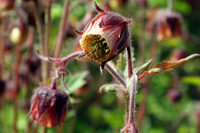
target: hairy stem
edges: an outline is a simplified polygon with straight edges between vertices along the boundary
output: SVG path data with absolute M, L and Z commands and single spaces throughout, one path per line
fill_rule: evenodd
M 129 119 L 129 105 L 130 95 L 127 95 L 126 100 L 126 113 L 125 120 L 125 124 L 127 124 Z
M 131 87 L 130 93 L 129 108 L 129 118 L 128 122 L 133 123 L 134 123 L 134 117 L 135 119 L 134 115 L 135 117 L 135 102 L 136 92 L 138 80 L 138 76 L 137 75 L 133 75 L 131 81 L 132 79 L 131 84 L 132 82 Z
M 75 58 L 79 57 L 80 54 L 82 54 L 82 51 L 78 51 L 70 54 L 65 57 L 61 58 L 56 58 L 46 57 L 42 55 L 41 55 L 39 51 L 37 51 L 38 57 L 43 60 L 46 61 L 48 61 L 56 63 L 65 63 L 65 64 Z
M 106 63 L 105 67 L 110 74 L 121 84 L 122 84 L 124 88 L 126 88 L 126 84 L 124 80 L 112 67 L 107 63 Z
M 65 0 L 64 11 L 60 25 L 58 37 L 56 45 L 56 49 L 54 55 L 55 58 L 58 58 L 60 53 L 61 47 L 63 43 L 63 39 L 66 26 L 66 23 L 68 15 L 69 0 Z M 54 64 L 53 69 L 55 66 Z
M 131 77 L 133 73 L 133 71 L 132 68 L 133 70 L 132 63 L 132 57 L 131 53 L 130 44 L 127 48 L 127 55 L 128 69 L 128 78 L 132 78 Z
M 121 131 L 121 133 L 138 133 L 137 129 L 135 125 L 135 102 L 136 92 L 138 80 L 138 76 L 134 74 L 134 76 L 133 74 L 130 80 L 132 81 L 130 81 L 131 85 L 128 85 L 128 86 L 130 93 L 128 99 L 129 97 L 128 104 L 126 114 L 126 121 L 125 125 Z

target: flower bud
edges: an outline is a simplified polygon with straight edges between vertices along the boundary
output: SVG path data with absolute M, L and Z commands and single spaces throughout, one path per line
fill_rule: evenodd
M 172 103 L 175 103 L 179 101 L 182 97 L 182 92 L 180 90 L 176 89 L 173 89 L 168 92 L 168 96 Z
M 33 56 L 28 57 L 25 61 L 26 65 L 28 66 L 29 72 L 32 72 L 30 73 L 35 74 L 38 69 L 40 68 L 41 62 L 39 58 L 33 55 Z
M 131 22 L 131 20 L 124 17 L 116 13 L 105 11 L 99 8 L 96 4 L 96 2 L 93 3 L 95 3 L 95 7 L 99 14 L 87 25 L 85 29 L 81 32 L 75 30 L 78 34 L 82 35 L 81 40 L 80 38 L 79 42 L 83 51 L 91 61 L 101 62 L 101 67 L 104 68 L 105 63 L 113 59 L 127 47 L 130 41 L 129 25 Z
M 52 127 L 56 126 L 60 124 L 60 122 L 64 122 L 65 119 L 67 114 L 67 108 L 68 96 L 63 90 L 56 88 L 58 87 L 46 86 L 42 86 L 38 87 L 33 96 L 31 102 L 31 109 L 28 115 L 26 116 L 28 116 L 32 114 L 34 122 L 35 122 L 40 125 L 46 127 Z
M 189 54 L 187 52 L 180 49 L 174 49 L 171 53 L 170 57 L 170 61 L 177 61 L 187 57 Z
M 163 40 L 161 39 L 168 38 L 179 37 L 181 34 L 181 26 L 182 18 L 180 14 L 178 13 L 167 10 L 161 10 L 159 11 L 158 11 L 155 17 L 155 21 L 158 34 L 157 36 L 158 40 Z

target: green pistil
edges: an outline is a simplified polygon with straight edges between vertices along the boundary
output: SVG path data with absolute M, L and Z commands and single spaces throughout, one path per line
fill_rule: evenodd
M 106 61 L 108 58 L 110 54 L 110 49 L 105 39 L 101 35 L 97 34 L 90 34 L 83 36 L 80 42 L 81 47 L 84 52 L 88 57 L 90 59 L 94 61 L 101 62 Z

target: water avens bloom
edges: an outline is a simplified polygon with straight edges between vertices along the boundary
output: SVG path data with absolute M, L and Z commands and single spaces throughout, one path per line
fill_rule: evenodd
M 172 11 L 166 10 L 162 10 L 158 11 L 155 17 L 155 22 L 157 26 L 156 25 L 158 34 L 157 36 L 158 40 L 161 40 L 165 38 L 170 38 L 179 37 L 181 36 L 181 32 L 182 16 L 180 14 Z
M 105 11 L 101 9 L 97 6 L 96 2 L 94 2 L 96 10 L 100 13 L 91 21 L 89 23 L 86 27 L 82 32 L 75 30 L 78 34 L 82 35 L 81 40 L 80 38 L 79 42 L 84 53 L 90 60 L 98 62 L 101 62 L 101 68 L 103 69 L 106 62 L 112 60 L 128 46 L 130 41 L 129 24 L 131 23 L 131 19 L 126 18 L 116 13 Z
M 42 86 L 38 87 L 33 96 L 31 102 L 31 109 L 28 115 L 26 116 L 32 115 L 35 123 L 45 127 L 52 127 L 56 126 L 60 124 L 60 122 L 64 122 L 65 119 L 67 114 L 67 109 L 68 95 L 62 90 L 57 88 L 56 85 L 50 86 Z

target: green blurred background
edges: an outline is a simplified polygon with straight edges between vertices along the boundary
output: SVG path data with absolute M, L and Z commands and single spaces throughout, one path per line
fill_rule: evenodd
M 197 133 L 198 124 L 197 113 L 200 108 L 200 58 L 196 58 L 173 70 L 174 72 L 153 75 L 144 80 L 149 83 L 146 88 L 142 79 L 138 89 L 137 97 L 136 117 L 141 116 L 139 107 L 143 106 L 145 109 L 140 122 L 136 119 L 138 129 L 142 133 Z M 66 78 L 66 83 L 70 91 L 69 95 L 72 105 L 68 107 L 68 111 L 66 121 L 62 131 L 57 127 L 47 129 L 47 133 L 63 132 L 72 133 L 118 133 L 124 125 L 125 111 L 123 95 L 119 92 L 102 94 L 98 92 L 99 87 L 105 83 L 109 83 L 113 82 L 112 76 L 106 71 L 101 76 L 99 69 L 99 65 L 89 62 L 81 62 L 74 59 L 67 67 L 69 74 Z M 133 19 L 131 26 L 132 47 L 134 48 L 135 66 L 139 66 L 150 59 L 150 52 L 154 43 L 156 43 L 156 49 L 154 53 L 154 64 L 166 60 L 172 59 L 174 49 L 183 51 L 189 55 L 195 53 L 200 53 L 200 1 L 196 0 L 174 0 L 174 10 L 182 15 L 183 19 L 182 26 L 182 34 L 180 38 L 176 38 L 164 39 L 160 41 L 156 39 L 156 33 L 153 35 L 147 32 L 146 25 L 148 23 L 147 14 L 152 8 L 163 9 L 167 7 L 168 0 L 147 0 L 147 5 L 145 8 L 138 5 L 135 0 L 128 0 L 124 5 L 116 4 L 120 1 L 112 0 L 108 2 L 110 10 L 119 13 L 124 16 Z M 25 84 L 20 90 L 18 96 L 18 118 L 17 125 L 20 133 L 31 132 L 42 132 L 42 127 L 34 124 L 31 117 L 24 118 L 28 112 L 27 108 L 24 110 L 23 102 L 29 102 L 31 94 L 27 99 L 27 89 L 31 90 L 32 95 L 35 88 L 40 84 L 40 80 L 35 79 L 29 89 Z M 13 120 L 13 105 L 11 100 L 6 99 L 5 95 L 1 97 L 0 120 L 0 133 L 14 133 L 12 128 Z M 53 56 L 53 52 L 55 48 L 55 43 L 58 32 L 63 9 L 64 1 L 60 0 L 52 3 L 51 20 L 50 51 L 50 55 Z M 84 3 L 74 8 L 69 14 L 68 19 L 68 23 L 75 28 L 81 29 L 79 24 L 88 11 L 88 6 Z M 76 36 L 66 38 L 61 50 L 60 57 L 65 56 L 73 51 L 76 43 Z M 10 62 L 15 57 L 15 53 L 7 53 L 6 58 L 10 60 L 6 61 L 6 71 L 12 70 Z M 173 90 L 178 90 L 179 99 L 173 103 L 171 94 Z M 36 38 L 34 44 L 34 54 L 39 47 L 38 33 L 35 33 Z M 98 6 L 104 7 L 106 0 L 97 0 Z M 145 44 L 145 49 L 144 53 L 139 52 L 141 42 Z M 26 48 L 22 54 L 27 54 Z M 93 2 L 91 1 L 92 8 L 94 9 Z M 75 1 L 70 0 L 70 5 Z M 27 127 L 31 127 L 28 132 Z M 98 13 L 94 11 L 94 15 Z M 63 89 L 62 85 L 58 85 Z

